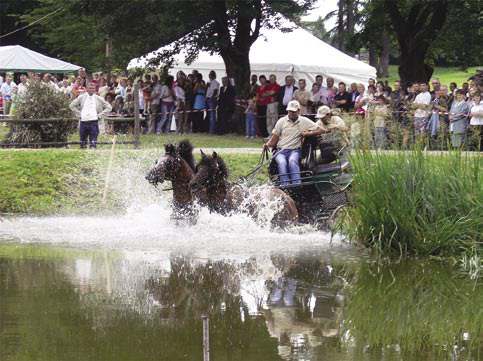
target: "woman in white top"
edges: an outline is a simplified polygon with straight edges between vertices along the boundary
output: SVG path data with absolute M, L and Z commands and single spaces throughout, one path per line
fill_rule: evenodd
M 475 92 L 472 99 L 472 104 L 470 112 L 471 119 L 470 120 L 470 126 L 474 133 L 479 132 L 479 148 L 478 146 L 479 151 L 483 151 L 483 103 L 481 99 L 481 95 L 479 92 Z

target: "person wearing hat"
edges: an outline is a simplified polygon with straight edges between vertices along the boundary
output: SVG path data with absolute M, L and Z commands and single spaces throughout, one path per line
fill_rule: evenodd
M 300 163 L 303 132 L 315 130 L 319 127 L 310 119 L 299 115 L 300 113 L 300 103 L 295 100 L 291 100 L 287 105 L 288 114 L 277 121 L 271 135 L 270 139 L 264 144 L 264 148 L 276 148 L 277 150 L 274 157 L 277 164 L 280 180 L 282 185 L 293 184 L 300 184 L 301 182 L 299 161 Z
M 317 121 L 315 125 L 319 126 L 314 130 L 309 130 L 302 133 L 303 137 L 318 136 L 322 136 L 319 145 L 321 152 L 321 159 L 323 163 L 329 163 L 333 161 L 337 158 L 336 154 L 342 149 L 350 144 L 347 134 L 349 130 L 344 121 L 340 116 L 334 115 L 332 110 L 327 106 L 324 105 L 318 108 L 316 116 Z

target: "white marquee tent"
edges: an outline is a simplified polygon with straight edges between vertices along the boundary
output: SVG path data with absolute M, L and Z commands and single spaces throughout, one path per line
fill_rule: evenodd
M 18 45 L 13 45 L 9 46 L 0 46 L 0 71 L 22 72 L 22 71 L 45 72 L 60 73 L 77 71 L 81 68 L 76 65 L 57 59 L 49 57 Z
M 321 74 L 325 78 L 329 76 L 334 78 L 336 82 L 341 81 L 348 83 L 353 82 L 367 84 L 369 78 L 376 78 L 376 72 L 375 68 L 344 53 L 317 38 L 306 30 L 288 21 L 284 28 L 288 26 L 294 30 L 290 32 L 283 32 L 277 29 L 265 29 L 262 34 L 251 47 L 250 54 L 251 72 L 257 74 L 275 74 L 279 82 L 283 83 L 283 79 L 287 74 L 291 74 L 297 79 L 304 78 L 311 84 L 315 79 L 316 75 Z M 175 57 L 174 73 L 179 70 L 190 72 L 194 69 L 198 70 L 206 78 L 210 70 L 215 70 L 219 77 L 226 73 L 224 63 L 220 55 L 207 52 L 201 52 L 193 64 L 187 65 L 184 61 L 186 55 L 181 53 Z M 169 45 L 143 57 L 130 60 L 128 68 L 142 67 L 146 65 L 150 57 L 154 57 L 156 52 L 169 49 Z

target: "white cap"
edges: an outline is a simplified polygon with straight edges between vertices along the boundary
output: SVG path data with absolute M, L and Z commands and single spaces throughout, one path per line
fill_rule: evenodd
M 327 115 L 330 114 L 331 110 L 328 106 L 324 105 L 324 106 L 319 107 L 316 115 L 315 118 L 319 119 L 323 118 Z
M 297 100 L 293 100 L 289 102 L 287 106 L 287 111 L 299 111 L 300 109 L 300 104 Z

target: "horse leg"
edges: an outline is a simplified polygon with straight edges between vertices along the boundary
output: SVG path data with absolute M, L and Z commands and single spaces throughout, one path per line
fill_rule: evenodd
M 283 228 L 294 224 L 298 222 L 298 211 L 295 203 L 293 199 L 287 194 L 281 190 L 275 188 L 270 191 L 270 197 L 274 198 L 278 198 L 282 205 L 281 210 L 275 214 L 271 222 L 273 227 L 281 227 Z

